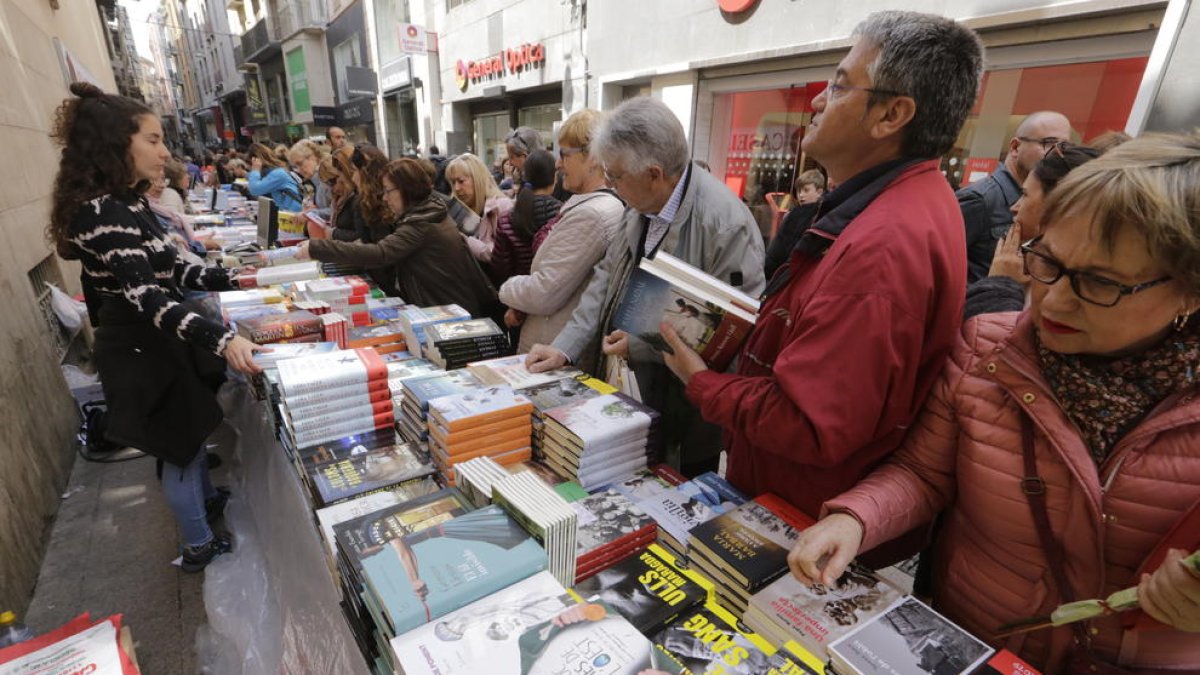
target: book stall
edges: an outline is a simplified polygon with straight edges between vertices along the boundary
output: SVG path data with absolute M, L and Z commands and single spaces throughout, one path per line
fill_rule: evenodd
M 776 495 L 745 495 L 713 472 L 688 480 L 659 462 L 660 414 L 589 374 L 570 368 L 539 374 L 529 373 L 501 327 L 456 306 L 415 307 L 385 295 L 361 273 L 295 260 L 287 248 L 267 249 L 279 228 L 254 217 L 254 206 L 223 194 L 230 215 L 205 233 L 225 242 L 226 263 L 258 267 L 243 290 L 218 294 L 221 317 L 241 334 L 273 349 L 255 356 L 265 372 L 247 385 L 224 393 L 228 419 L 238 432 L 242 508 L 232 514 L 238 538 L 232 563 L 209 569 L 209 616 L 216 629 L 257 644 L 267 672 L 356 673 L 750 673 L 989 673 L 987 662 L 1011 662 L 909 595 L 905 574 L 853 566 L 832 586 L 802 584 L 788 573 L 786 555 L 810 519 Z M 671 313 L 678 332 L 712 362 L 727 363 L 753 323 L 757 302 L 662 254 L 635 275 L 638 293 L 620 307 L 618 321 L 647 341 L 654 341 L 658 313 Z

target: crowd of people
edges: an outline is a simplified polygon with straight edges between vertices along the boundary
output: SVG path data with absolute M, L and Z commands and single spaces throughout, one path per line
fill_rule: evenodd
M 882 566 L 921 552 L 934 606 L 978 636 L 1015 652 L 1046 672 L 1200 672 L 1200 572 L 1179 563 L 1200 545 L 1200 319 L 1200 134 L 1108 134 L 1084 146 L 1064 115 L 1047 110 L 1024 117 L 995 172 L 955 193 L 939 169 L 977 98 L 985 54 L 977 34 L 952 20 L 906 11 L 874 13 L 855 29 L 853 45 L 814 104 L 800 147 L 821 169 L 798 174 L 777 232 L 766 242 L 751 211 L 724 183 L 693 161 L 684 128 L 662 101 L 639 96 L 608 112 L 581 110 L 567 117 L 553 140 L 521 127 L 507 137 L 507 176 L 497 176 L 474 154 L 393 159 L 332 129 L 326 143 L 250 147 L 247 158 L 223 156 L 200 168 L 170 159 L 158 120 L 143 105 L 78 84 L 61 109 L 56 133 L 64 148 L 49 233 L 60 254 L 83 262 L 83 285 L 96 310 L 96 359 L 113 414 L 110 435 L 164 460 L 164 490 L 184 532 L 184 567 L 198 569 L 230 546 L 207 525 L 228 497 L 212 488 L 198 450 L 220 416 L 213 394 L 220 358 L 248 373 L 255 346 L 189 306 L 182 290 L 231 288 L 233 272 L 203 266 L 182 199 L 189 171 L 219 184 L 244 176 L 249 194 L 271 196 L 283 210 L 317 210 L 331 230 L 300 245 L 300 257 L 362 266 L 384 290 L 417 305 L 456 304 L 508 326 L 531 371 L 573 365 L 596 374 L 617 358 L 630 365 L 644 401 L 662 414 L 663 457 L 688 476 L 715 469 L 724 449 L 729 481 L 749 494 L 773 492 L 820 521 L 804 533 L 788 559 L 795 576 L 831 584 L 855 557 Z M 729 370 L 715 372 L 664 322 L 665 350 L 615 328 L 613 316 L 634 268 L 663 251 L 762 301 L 756 325 Z M 997 626 L 1075 600 L 1102 596 L 1137 585 L 1143 617 L 1103 616 L 1076 626 L 999 639 Z

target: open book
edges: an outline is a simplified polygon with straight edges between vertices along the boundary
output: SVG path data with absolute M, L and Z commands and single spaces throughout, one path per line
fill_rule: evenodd
M 653 258 L 643 259 L 631 276 L 614 317 L 614 326 L 629 333 L 632 338 L 644 341 L 658 351 L 671 351 L 659 331 L 659 323 L 665 322 L 671 325 L 685 342 L 699 353 L 709 367 L 721 371 L 727 368 L 755 323 L 759 307 L 758 300 L 688 264 L 668 254 L 660 252 Z

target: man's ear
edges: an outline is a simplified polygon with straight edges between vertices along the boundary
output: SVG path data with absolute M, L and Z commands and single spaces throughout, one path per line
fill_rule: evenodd
M 916 109 L 915 100 L 908 96 L 894 96 L 883 107 L 883 114 L 872 127 L 872 135 L 877 139 L 883 139 L 901 133 L 904 127 L 911 122 L 915 115 Z

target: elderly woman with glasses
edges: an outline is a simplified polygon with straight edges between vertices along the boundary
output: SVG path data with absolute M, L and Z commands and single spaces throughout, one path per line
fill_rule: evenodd
M 1200 135 L 1139 137 L 1072 171 L 1046 199 L 1043 233 L 1023 246 L 1025 272 L 1031 278 L 1031 304 L 1024 312 L 984 315 L 969 321 L 946 369 L 901 450 L 860 484 L 825 504 L 825 518 L 804 533 L 788 559 L 797 578 L 830 582 L 838 578 L 852 557 L 944 515 L 942 531 L 934 546 L 933 604 L 951 619 L 998 647 L 1008 648 L 1044 672 L 1200 673 L 1200 622 L 1200 570 L 1182 560 L 1200 546 L 1200 404 L 1196 370 L 1200 363 L 1200 322 L 1192 318 L 1200 303 Z M 1104 615 L 1079 624 L 1001 637 L 1000 625 L 1049 613 L 1064 602 L 1104 597 L 1126 587 L 1137 587 L 1140 613 Z

